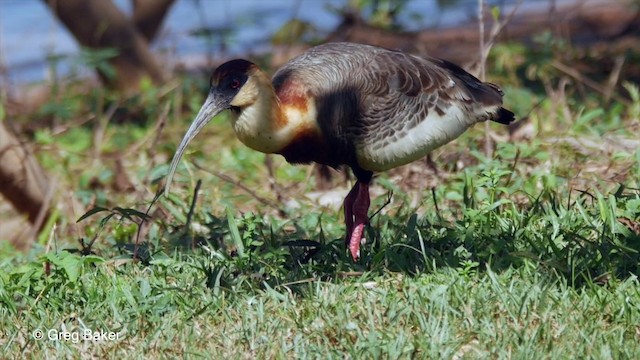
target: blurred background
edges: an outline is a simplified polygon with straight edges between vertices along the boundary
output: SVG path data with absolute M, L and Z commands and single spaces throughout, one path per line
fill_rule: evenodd
M 561 143 L 576 150 L 570 158 L 586 157 L 599 163 L 585 166 L 586 177 L 570 177 L 575 162 L 558 164 L 557 172 L 580 185 L 595 179 L 607 179 L 613 184 L 637 173 L 630 158 L 611 158 L 612 154 L 634 153 L 637 143 L 636 93 L 640 70 L 640 13 L 638 0 L 244 0 L 234 1 L 212 0 L 0 0 L 0 192 L 0 238 L 24 250 L 39 239 L 46 244 L 55 226 L 60 237 L 72 241 L 95 234 L 105 223 L 75 224 L 75 220 L 93 208 L 133 207 L 149 203 L 161 185 L 174 147 L 203 100 L 212 68 L 233 57 L 248 57 L 270 72 L 313 45 L 331 41 L 352 41 L 408 51 L 418 55 L 442 57 L 459 64 L 477 76 L 501 84 L 506 93 L 505 102 L 521 119 L 503 135 L 489 129 L 467 141 L 468 147 L 438 151 L 425 163 L 399 169 L 394 184 L 404 190 L 429 188 L 479 161 L 470 155 L 476 149 L 491 159 L 504 141 L 530 146 L 532 166 L 520 169 L 523 178 L 540 173 L 545 161 L 533 154 L 542 148 L 531 139 L 554 139 L 559 134 L 566 134 Z M 201 136 L 193 156 L 208 168 L 224 170 L 207 176 L 209 199 L 244 210 L 267 208 L 283 215 L 302 200 L 338 209 L 337 199 L 329 190 L 344 185 L 349 178 L 321 168 L 313 170 L 282 166 L 283 162 L 245 149 L 235 141 L 229 127 L 218 126 L 215 131 Z M 153 216 L 161 220 L 150 228 L 165 229 L 180 210 L 165 200 Z M 109 234 L 107 243 L 130 243 L 138 224 L 134 222 L 123 232 Z M 613 130 L 622 132 L 622 138 L 609 139 L 606 147 L 596 144 Z M 206 156 L 213 153 L 222 154 L 214 159 Z
M 640 359 L 640 0 L 0 0 L 0 358 L 153 358 L 502 359 Z M 270 75 L 288 60 L 313 46 L 335 40 L 365 43 L 451 60 L 484 81 L 496 84 L 504 91 L 504 107 L 514 112 L 517 120 L 508 126 L 491 122 L 476 124 L 456 139 L 412 163 L 376 175 L 370 188 L 371 207 L 358 262 L 345 252 L 345 216 L 342 203 L 355 180 L 351 173 L 321 166 L 297 166 L 250 149 L 238 140 L 225 111 L 211 120 L 190 143 L 176 171 L 170 194 L 161 197 L 172 156 L 207 95 L 213 68 L 234 57 L 248 58 Z
M 242 0 L 230 2 L 219 0 L 178 0 L 173 2 L 164 20 L 162 29 L 153 41 L 153 50 L 166 56 L 165 61 L 190 67 L 201 66 L 210 58 L 223 59 L 255 52 L 268 52 L 274 35 L 293 19 L 302 23 L 299 36 L 304 36 L 304 40 L 319 39 L 335 30 L 343 19 L 343 13 L 348 9 L 359 13 L 369 21 L 383 27 L 414 31 L 454 26 L 477 19 L 477 0 L 350 1 L 342 0 Z M 1 0 L 0 5 L 0 70 L 5 83 L 25 83 L 43 80 L 52 75 L 49 67 L 55 62 L 57 76 L 64 76 L 83 71 L 78 61 L 80 47 L 72 35 L 51 12 L 45 2 L 36 0 Z M 519 5 L 520 11 L 547 11 L 551 8 L 574 2 L 574 0 L 525 0 Z M 518 4 L 518 0 L 492 0 L 486 2 L 487 6 L 496 6 L 507 10 Z M 134 3 L 128 0 L 114 0 L 115 5 L 128 16 L 133 15 Z

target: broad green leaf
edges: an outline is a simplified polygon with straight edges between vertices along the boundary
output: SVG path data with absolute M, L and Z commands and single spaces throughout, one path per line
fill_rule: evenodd
M 77 223 L 97 213 L 105 211 L 109 211 L 109 209 L 103 207 L 97 206 L 88 211 L 79 218 L 76 222 Z

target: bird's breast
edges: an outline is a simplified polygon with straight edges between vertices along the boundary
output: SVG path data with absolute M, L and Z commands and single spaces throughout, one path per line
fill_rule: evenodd
M 290 142 L 277 153 L 282 154 L 289 163 L 298 163 L 305 164 L 313 162 L 326 163 L 329 159 L 327 143 L 321 133 L 314 127 L 298 127 Z
M 315 100 L 301 83 L 297 82 L 292 78 L 278 88 L 278 97 L 283 126 L 277 131 L 283 135 L 280 137 L 288 139 L 285 145 L 277 153 L 282 154 L 288 162 L 295 163 L 325 162 L 328 156 L 328 149 L 326 140 L 322 131 L 318 123 L 318 112 Z

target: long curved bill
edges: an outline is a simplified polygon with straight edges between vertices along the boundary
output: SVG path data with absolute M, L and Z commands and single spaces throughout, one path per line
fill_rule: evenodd
M 170 187 L 174 174 L 179 163 L 188 144 L 211 119 L 225 109 L 222 97 L 218 96 L 214 93 L 210 92 L 199 112 L 184 136 L 173 158 L 169 172 L 167 176 L 164 191 L 166 197 L 169 193 Z

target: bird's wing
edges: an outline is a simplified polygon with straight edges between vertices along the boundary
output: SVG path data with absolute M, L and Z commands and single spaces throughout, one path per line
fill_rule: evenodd
M 495 85 L 483 83 L 454 64 L 438 59 L 425 59 L 401 52 L 366 45 L 347 43 L 328 43 L 316 47 L 293 59 L 274 74 L 273 83 L 279 98 L 293 98 L 289 93 L 301 93 L 314 99 L 317 112 L 315 117 L 331 148 L 344 163 L 370 171 L 384 170 L 418 159 L 430 151 L 455 138 L 470 126 L 478 121 L 489 119 L 501 108 L 502 94 Z
M 501 107 L 502 95 L 497 87 L 482 82 L 454 64 L 438 59 L 423 59 L 409 54 L 392 51 L 384 51 L 378 53 L 366 63 L 362 64 L 361 78 L 357 79 L 360 95 L 361 116 L 352 123 L 348 132 L 354 136 L 358 161 L 363 168 L 370 170 L 383 170 L 413 161 L 425 155 L 432 150 L 454 139 L 476 122 L 489 119 Z
M 368 119 L 362 119 L 372 124 L 378 121 L 385 122 L 411 123 L 412 118 L 424 119 L 431 111 L 441 116 L 451 107 L 458 107 L 471 117 L 482 108 L 494 108 L 502 104 L 502 93 L 496 86 L 482 82 L 459 67 L 447 61 L 433 58 L 425 59 L 405 53 L 393 51 L 385 51 L 377 54 L 365 64 L 361 71 L 362 75 L 355 79 L 360 89 L 362 109 Z M 474 122 L 481 119 L 469 119 Z M 443 121 L 448 119 L 444 116 Z

